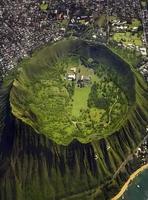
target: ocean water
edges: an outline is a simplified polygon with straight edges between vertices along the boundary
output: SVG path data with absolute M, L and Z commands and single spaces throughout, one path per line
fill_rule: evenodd
M 148 169 L 147 169 L 134 179 L 134 180 L 129 186 L 127 190 L 124 194 L 120 199 L 121 200 L 148 200 Z

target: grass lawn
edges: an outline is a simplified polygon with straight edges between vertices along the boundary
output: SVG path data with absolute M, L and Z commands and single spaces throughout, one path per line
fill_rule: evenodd
M 139 27 L 141 25 L 141 21 L 137 19 L 133 19 L 132 22 L 133 23 L 129 25 L 129 28 Z
M 69 21 L 68 19 L 63 19 L 65 20 L 62 20 L 60 24 L 62 28 L 63 26 L 65 29 L 68 25 Z
M 140 37 L 136 34 L 132 35 L 132 33 L 131 32 L 128 32 L 124 33 L 115 33 L 113 36 L 113 40 L 118 41 L 116 42 L 121 42 L 121 41 L 126 45 L 130 44 L 138 46 L 142 46 L 142 41 Z
M 101 15 L 96 21 L 96 24 L 100 26 L 101 27 L 105 25 L 106 19 L 106 15 L 105 14 Z
M 89 76 L 89 74 L 92 78 L 94 75 L 93 69 L 92 71 L 91 69 L 84 66 L 85 65 L 81 65 L 79 66 L 80 72 L 81 74 L 85 76 Z
M 73 102 L 72 115 L 73 115 L 77 117 L 80 115 L 80 111 L 81 109 L 85 109 L 86 111 L 87 107 L 87 102 L 89 94 L 90 93 L 92 84 L 88 84 L 90 85 L 83 87 L 85 88 L 80 88 L 76 86 L 75 89 L 74 95 L 73 98 Z M 82 65 L 79 65 L 78 69 L 80 70 L 80 74 L 84 76 L 91 76 L 92 83 L 97 82 L 99 81 L 99 77 L 96 75 L 94 75 L 94 71 L 93 70 Z
M 91 88 L 92 87 L 88 86 L 83 88 L 76 87 L 75 92 L 73 97 L 73 101 L 72 114 L 73 115 L 77 117 L 80 115 L 80 110 L 83 109 L 87 109 L 87 102 L 89 94 L 91 90 Z
M 90 110 L 90 116 L 92 121 L 96 122 L 100 121 L 101 118 L 103 113 L 106 111 L 102 109 L 92 108 Z
M 43 11 L 46 11 L 48 8 L 48 3 L 44 2 L 43 1 L 40 5 L 40 9 Z

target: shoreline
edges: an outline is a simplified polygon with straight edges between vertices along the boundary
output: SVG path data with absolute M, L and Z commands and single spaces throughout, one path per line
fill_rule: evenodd
M 148 164 L 146 164 L 142 166 L 141 167 L 131 174 L 129 178 L 126 182 L 122 187 L 117 195 L 116 195 L 112 198 L 110 199 L 113 200 L 117 200 L 124 194 L 128 187 L 131 182 L 142 172 L 147 169 L 148 169 Z

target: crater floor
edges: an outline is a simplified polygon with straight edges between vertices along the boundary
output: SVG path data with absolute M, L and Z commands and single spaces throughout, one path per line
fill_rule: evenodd
M 13 83 L 13 86 L 11 90 L 10 101 L 13 115 L 34 128 L 36 132 L 45 135 L 59 144 L 67 145 L 74 139 L 76 139 L 83 143 L 87 143 L 95 139 L 99 139 L 107 136 L 120 129 L 122 125 L 126 122 L 129 113 L 135 101 L 135 84 L 133 72 L 131 71 L 130 66 L 114 54 L 106 47 L 101 45 L 87 44 L 86 42 L 77 40 L 66 40 L 47 46 L 36 52 L 29 59 L 22 61 L 19 66 L 17 75 Z

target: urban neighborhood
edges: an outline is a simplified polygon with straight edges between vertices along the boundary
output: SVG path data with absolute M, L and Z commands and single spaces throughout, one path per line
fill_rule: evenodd
M 148 31 L 148 13 L 146 1 L 134 0 L 93 0 L 94 1 L 86 0 L 79 0 L 75 1 L 71 0 L 51 1 L 53 0 L 39 1 L 41 0 L 18 1 L 2 0 L 0 4 L 0 33 L 1 45 L 0 60 L 3 71 L 5 74 L 17 64 L 21 59 L 30 55 L 33 50 L 49 42 L 57 41 L 65 37 L 70 35 L 87 38 L 98 41 L 102 41 L 106 43 L 110 41 L 117 43 L 120 47 L 138 51 L 144 57 L 144 72 L 141 67 L 139 70 L 147 77 L 147 61 L 145 58 L 147 55 Z

